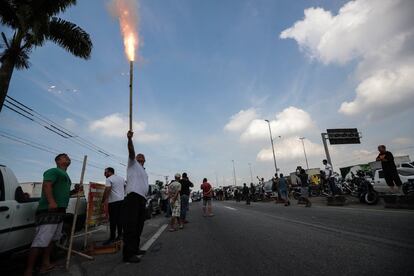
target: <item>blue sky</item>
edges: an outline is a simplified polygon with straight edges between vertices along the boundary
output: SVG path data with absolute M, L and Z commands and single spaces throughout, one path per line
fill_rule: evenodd
M 370 36 L 369 26 L 379 20 L 361 12 L 368 6 L 379 12 L 386 8 L 372 1 L 357 1 L 352 7 L 344 1 L 156 1 L 141 0 L 139 6 L 141 47 L 134 74 L 134 120 L 137 125 L 135 149 L 146 154 L 147 166 L 152 181 L 164 175 L 187 171 L 196 183 L 206 176 L 218 185 L 232 183 L 232 159 L 236 162 L 237 182 L 251 182 L 248 162 L 252 164 L 253 174 L 267 178 L 274 174 L 273 160 L 269 158 L 269 137 L 262 132 L 267 127 L 262 119 L 271 119 L 274 136 L 283 136 L 275 140 L 278 163 L 283 172 L 288 173 L 304 163 L 301 145 L 296 137 L 305 136 L 311 167 L 320 167 L 322 157 L 320 133 L 328 128 L 345 127 L 357 127 L 363 134 L 362 145 L 331 147 L 334 165 L 341 166 L 372 160 L 377 144 L 387 144 L 394 153 L 413 154 L 412 98 L 414 89 L 411 83 L 381 82 L 386 92 L 374 90 L 365 80 L 385 81 L 378 72 L 398 72 L 406 64 L 397 64 L 391 68 L 372 62 L 372 55 L 387 56 L 369 45 L 374 42 L 389 41 L 395 35 L 411 38 L 413 28 L 412 19 L 389 27 L 386 32 Z M 74 57 L 50 42 L 32 52 L 30 58 L 31 66 L 29 70 L 15 71 L 9 90 L 9 95 L 106 150 L 118 156 L 116 161 L 90 151 L 52 133 L 6 109 L 0 115 L 0 130 L 55 148 L 79 159 L 86 153 L 96 167 L 114 166 L 119 174 L 125 176 L 125 168 L 118 163 L 127 159 L 126 138 L 128 107 L 128 63 L 125 57 L 118 21 L 108 13 L 106 1 L 78 1 L 77 6 L 69 8 L 61 17 L 76 23 L 90 34 L 94 45 L 91 59 L 86 61 Z M 40 151 L 0 137 L 0 162 L 13 169 L 20 181 L 39 181 L 44 170 L 53 165 L 53 154 Z M 391 105 L 387 99 L 377 104 L 384 112 L 378 113 L 369 100 L 341 109 L 342 103 L 355 101 L 357 93 L 373 95 L 391 95 L 401 93 Z M 339 24 L 345 15 L 363 19 L 350 36 Z M 93 167 L 88 167 L 85 181 L 103 181 L 103 170 Z M 413 51 L 403 40 L 393 53 L 396 61 L 406 53 L 411 59 Z M 69 170 L 74 182 L 78 181 L 81 164 L 75 161 Z M 403 4 L 393 8 L 396 17 L 404 10 Z M 365 42 L 353 37 L 355 33 L 367 37 Z M 294 28 L 283 39 L 280 33 L 290 28 Z M 305 17 L 304 10 L 319 7 Z M 315 24 L 320 20 L 327 20 L 327 24 Z M 338 20 L 330 22 L 329 13 Z M 327 46 L 321 42 L 330 37 Z M 303 20 L 302 27 L 294 24 Z M 362 82 L 361 92 L 356 92 Z M 228 126 L 232 121 L 237 127 Z

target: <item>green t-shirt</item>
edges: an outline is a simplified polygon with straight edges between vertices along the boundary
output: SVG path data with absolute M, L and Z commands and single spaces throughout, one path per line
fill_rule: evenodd
M 52 181 L 52 190 L 53 196 L 57 204 L 58 208 L 66 208 L 68 205 L 70 194 L 71 180 L 66 171 L 59 168 L 52 168 L 44 172 L 43 177 L 43 181 Z M 43 210 L 48 209 L 48 202 L 46 197 L 43 191 L 42 192 L 41 198 L 39 202 L 38 210 Z

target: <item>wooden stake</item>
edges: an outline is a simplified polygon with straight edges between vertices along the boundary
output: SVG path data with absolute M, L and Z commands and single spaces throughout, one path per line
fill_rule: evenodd
M 130 93 L 129 110 L 129 130 L 131 131 L 133 130 L 132 126 L 133 122 L 132 107 L 133 103 L 133 62 L 131 59 L 130 64 L 130 75 L 129 73 L 130 79 L 129 87 Z
M 76 224 L 78 214 L 78 210 L 80 198 L 80 192 L 77 192 L 77 197 L 75 206 L 75 210 L 73 220 L 70 238 L 69 242 L 69 246 L 67 255 L 66 264 L 66 270 L 69 270 L 70 261 L 72 250 L 73 241 Z M 87 159 L 87 155 L 85 155 L 84 158 L 83 163 L 80 180 L 80 184 L 82 187 L 83 189 L 83 183 L 86 166 Z

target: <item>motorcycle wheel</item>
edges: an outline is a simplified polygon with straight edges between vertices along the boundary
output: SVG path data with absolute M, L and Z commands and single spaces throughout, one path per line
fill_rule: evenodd
M 370 191 L 371 192 L 367 192 L 364 197 L 365 201 L 368 205 L 373 205 L 377 204 L 377 203 L 379 199 L 378 194 L 376 192 Z

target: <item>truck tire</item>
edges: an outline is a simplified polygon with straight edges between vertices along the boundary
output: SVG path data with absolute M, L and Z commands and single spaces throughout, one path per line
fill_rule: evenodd
M 365 201 L 368 205 L 373 205 L 377 204 L 378 200 L 379 200 L 379 196 L 378 196 L 377 192 L 373 191 L 370 191 L 366 193 L 364 197 Z

